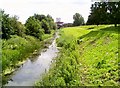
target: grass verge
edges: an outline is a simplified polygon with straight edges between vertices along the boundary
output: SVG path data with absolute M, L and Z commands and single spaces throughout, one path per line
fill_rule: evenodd
M 37 82 L 35 86 L 37 87 L 38 86 L 117 86 L 119 85 L 119 81 L 120 79 L 118 73 L 118 35 L 120 32 L 120 27 L 114 27 L 110 25 L 103 25 L 97 26 L 91 25 L 89 26 L 73 27 L 69 28 L 65 28 L 60 30 L 60 34 L 61 36 L 57 41 L 58 46 L 61 47 L 59 57 L 55 59 L 55 61 L 52 66 L 50 70 L 43 78 L 40 82 Z

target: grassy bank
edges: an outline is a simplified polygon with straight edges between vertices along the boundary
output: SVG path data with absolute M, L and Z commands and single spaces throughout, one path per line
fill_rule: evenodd
M 41 41 L 35 38 L 36 37 L 28 36 L 20 37 L 15 35 L 11 36 L 13 37 L 7 40 L 2 40 L 2 76 L 3 84 L 4 84 L 9 76 L 13 71 L 24 63 L 26 59 L 30 56 L 36 55 L 38 51 L 42 49 L 43 47 L 44 49 L 44 43 L 45 43 L 49 42 L 48 38 L 51 38 L 53 35 L 55 31 L 51 31 L 53 32 L 50 34 L 44 34 L 43 36 L 43 40 L 45 41 Z
M 74 27 L 61 29 L 60 32 L 61 37 L 57 40 L 58 46 L 61 47 L 60 54 L 58 58 L 57 57 L 55 61 L 52 66 L 52 67 L 48 73 L 43 77 L 42 81 L 36 83 L 36 87 L 39 86 L 84 86 L 118 86 L 119 81 L 118 70 L 118 33 L 120 33 L 120 27 L 115 27 L 108 25 L 104 25 L 98 26 L 90 25 L 92 26 L 88 26 Z

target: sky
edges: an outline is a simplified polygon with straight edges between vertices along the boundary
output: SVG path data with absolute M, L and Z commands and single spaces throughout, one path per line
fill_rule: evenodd
M 76 13 L 80 13 L 84 18 L 86 23 L 89 14 L 90 14 L 91 0 L 0 0 L 0 8 L 4 10 L 6 12 L 4 13 L 10 14 L 10 16 L 18 15 L 17 16 L 19 17 L 19 21 L 23 22 L 21 23 L 25 23 L 25 22 L 29 16 L 33 16 L 35 13 L 38 14 L 42 14 L 47 15 L 47 14 L 51 15 L 54 19 L 56 22 L 56 18 L 61 18 L 61 21 L 65 23 L 72 23 L 73 21 L 73 15 Z

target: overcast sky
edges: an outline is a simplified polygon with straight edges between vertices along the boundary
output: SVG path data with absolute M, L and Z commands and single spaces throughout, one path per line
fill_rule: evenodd
M 0 0 L 0 8 L 5 10 L 5 12 L 11 16 L 16 15 L 19 17 L 19 21 L 23 22 L 21 23 L 25 23 L 25 22 L 29 16 L 31 16 L 35 14 L 33 13 L 48 15 L 46 14 L 50 14 L 54 19 L 56 22 L 56 18 L 61 18 L 61 22 L 62 21 L 66 23 L 72 23 L 73 21 L 73 15 L 76 13 L 80 13 L 84 18 L 86 22 L 88 17 L 88 16 L 90 12 L 91 2 L 92 4 L 91 0 Z

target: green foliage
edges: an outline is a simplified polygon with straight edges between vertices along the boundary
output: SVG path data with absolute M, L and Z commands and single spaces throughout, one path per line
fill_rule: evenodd
M 41 14 L 41 15 L 38 14 L 34 14 L 33 18 L 34 16 L 36 20 L 37 19 L 41 22 L 43 19 L 47 21 L 47 17 L 45 15 Z
M 16 16 L 12 17 L 10 19 L 12 30 L 13 28 L 12 35 L 14 35 L 23 36 L 25 32 L 25 27 L 22 23 L 18 21 L 18 17 Z
M 40 21 L 36 19 L 33 17 L 29 17 L 26 22 L 25 25 L 27 29 L 26 30 L 26 34 L 29 35 L 33 36 L 41 40 L 42 38 L 43 33 L 44 33 L 41 27 L 41 25 Z
M 54 22 L 53 18 L 48 14 L 47 16 L 47 20 L 49 24 L 50 28 L 50 29 L 54 29 L 54 31 L 57 27 L 55 23 Z
M 9 14 L 5 14 L 4 11 L 0 11 L 0 12 L 2 15 L 2 38 L 5 39 L 6 39 L 10 38 L 11 33 L 12 35 L 12 29 L 13 31 L 11 24 L 10 26 L 10 21 Z
M 50 27 L 46 20 L 42 19 L 44 20 L 41 21 L 42 27 L 45 31 L 45 33 L 50 34 Z
M 45 34 L 42 36 L 42 40 L 44 40 L 50 38 L 54 35 L 55 31 L 56 30 L 51 30 L 51 34 Z
M 119 19 L 120 20 L 119 14 L 120 16 L 120 2 L 94 2 L 96 3 L 92 4 L 91 8 L 91 12 L 88 18 L 87 24 L 97 24 L 95 25 L 104 24 L 115 24 L 116 27 L 118 23 L 119 25 L 120 23 Z
M 73 15 L 74 22 L 73 23 L 74 26 L 78 26 L 84 24 L 84 18 L 82 17 L 83 16 L 78 13 L 75 13 L 75 15 Z
M 52 66 L 52 67 L 48 73 L 43 77 L 42 81 L 39 82 L 35 85 L 38 86 L 83 86 L 118 86 L 119 79 L 118 76 L 118 39 L 119 27 L 117 28 L 113 27 L 109 25 L 102 25 L 98 27 L 93 25 L 89 26 L 74 27 L 61 29 L 60 32 L 61 37 L 58 40 L 57 38 L 57 43 L 59 47 L 61 47 L 59 56 L 55 60 L 55 61 Z M 90 28 L 92 28 L 91 30 L 87 30 Z M 79 40 L 79 44 L 78 42 Z
M 47 16 L 44 15 L 34 14 L 33 18 L 34 16 L 36 20 L 37 19 L 42 23 L 42 27 L 45 31 L 46 34 L 50 34 L 50 30 L 53 29 L 55 30 L 57 28 L 55 23 L 54 22 L 53 18 L 51 18 L 53 17 L 48 14 Z
M 28 35 L 34 36 L 35 37 L 41 40 L 42 40 L 42 36 L 44 33 L 49 34 L 50 34 L 52 29 L 54 29 L 55 31 L 56 27 L 56 23 L 55 25 L 54 21 L 50 15 L 44 16 L 46 15 L 41 15 L 35 14 L 35 15 L 28 18 L 25 24 L 25 27 L 20 21 L 19 23 L 18 18 L 17 16 L 11 17 L 10 18 L 9 14 L 5 14 L 4 11 L 0 10 L 0 14 L 2 15 L 0 18 L 0 19 L 2 23 L 1 26 L 2 24 L 2 31 L 1 35 L 2 33 L 2 38 L 5 39 L 9 39 L 11 35 L 16 35 L 21 36 L 21 37 L 25 35 L 25 33 Z
M 28 56 L 29 53 L 31 53 L 36 49 L 40 48 L 40 42 L 34 38 L 30 36 L 25 36 L 25 38 L 23 38 L 16 36 L 12 36 L 12 38 L 8 40 L 2 40 L 2 64 L 3 68 L 2 66 L 3 74 L 6 69 L 7 68 L 11 68 L 12 66 L 16 66 L 18 62 L 19 61 L 23 61 L 23 59 L 27 56 Z
M 18 21 L 18 17 L 16 16 L 12 17 L 8 16 L 10 15 L 3 12 L 5 11 L 0 11 L 0 12 L 2 15 L 2 22 L 1 20 L 2 24 L 2 38 L 5 39 L 9 39 L 10 37 L 10 35 L 14 35 L 23 36 L 25 32 L 25 28 L 23 24 L 22 23 Z
M 0 46 L 2 47 L 2 51 L 0 49 L 0 54 L 2 53 L 2 56 L 0 58 L 0 66 L 2 65 L 2 72 L 0 67 L 0 74 L 2 76 L 2 80 L 3 86 L 5 82 L 6 84 L 7 76 L 8 75 L 9 75 L 17 68 L 23 63 L 24 63 L 24 59 L 25 61 L 29 55 L 30 56 L 35 50 L 39 50 L 42 46 L 43 45 L 43 41 L 40 42 L 39 40 L 44 40 L 51 37 L 53 35 L 54 31 L 55 30 L 51 30 L 52 33 L 50 34 L 44 34 L 45 30 L 43 29 L 42 28 L 41 22 L 33 16 L 28 18 L 25 24 L 25 27 L 20 21 L 19 23 L 18 18 L 17 16 L 11 17 L 10 18 L 9 14 L 5 14 L 4 11 L 0 10 L 0 22 L 1 20 L 0 27 L 2 28 L 2 32 L 0 29 L 0 36 L 2 35 L 3 40 L 0 40 Z M 54 29 L 54 21 L 49 18 L 49 20 L 51 22 L 46 21 L 48 18 L 45 16 L 42 17 L 43 20 L 46 19 L 45 21 L 44 24 L 44 28 L 46 28 L 47 32 L 51 33 L 50 32 L 50 29 Z M 48 26 L 51 25 L 51 27 Z

